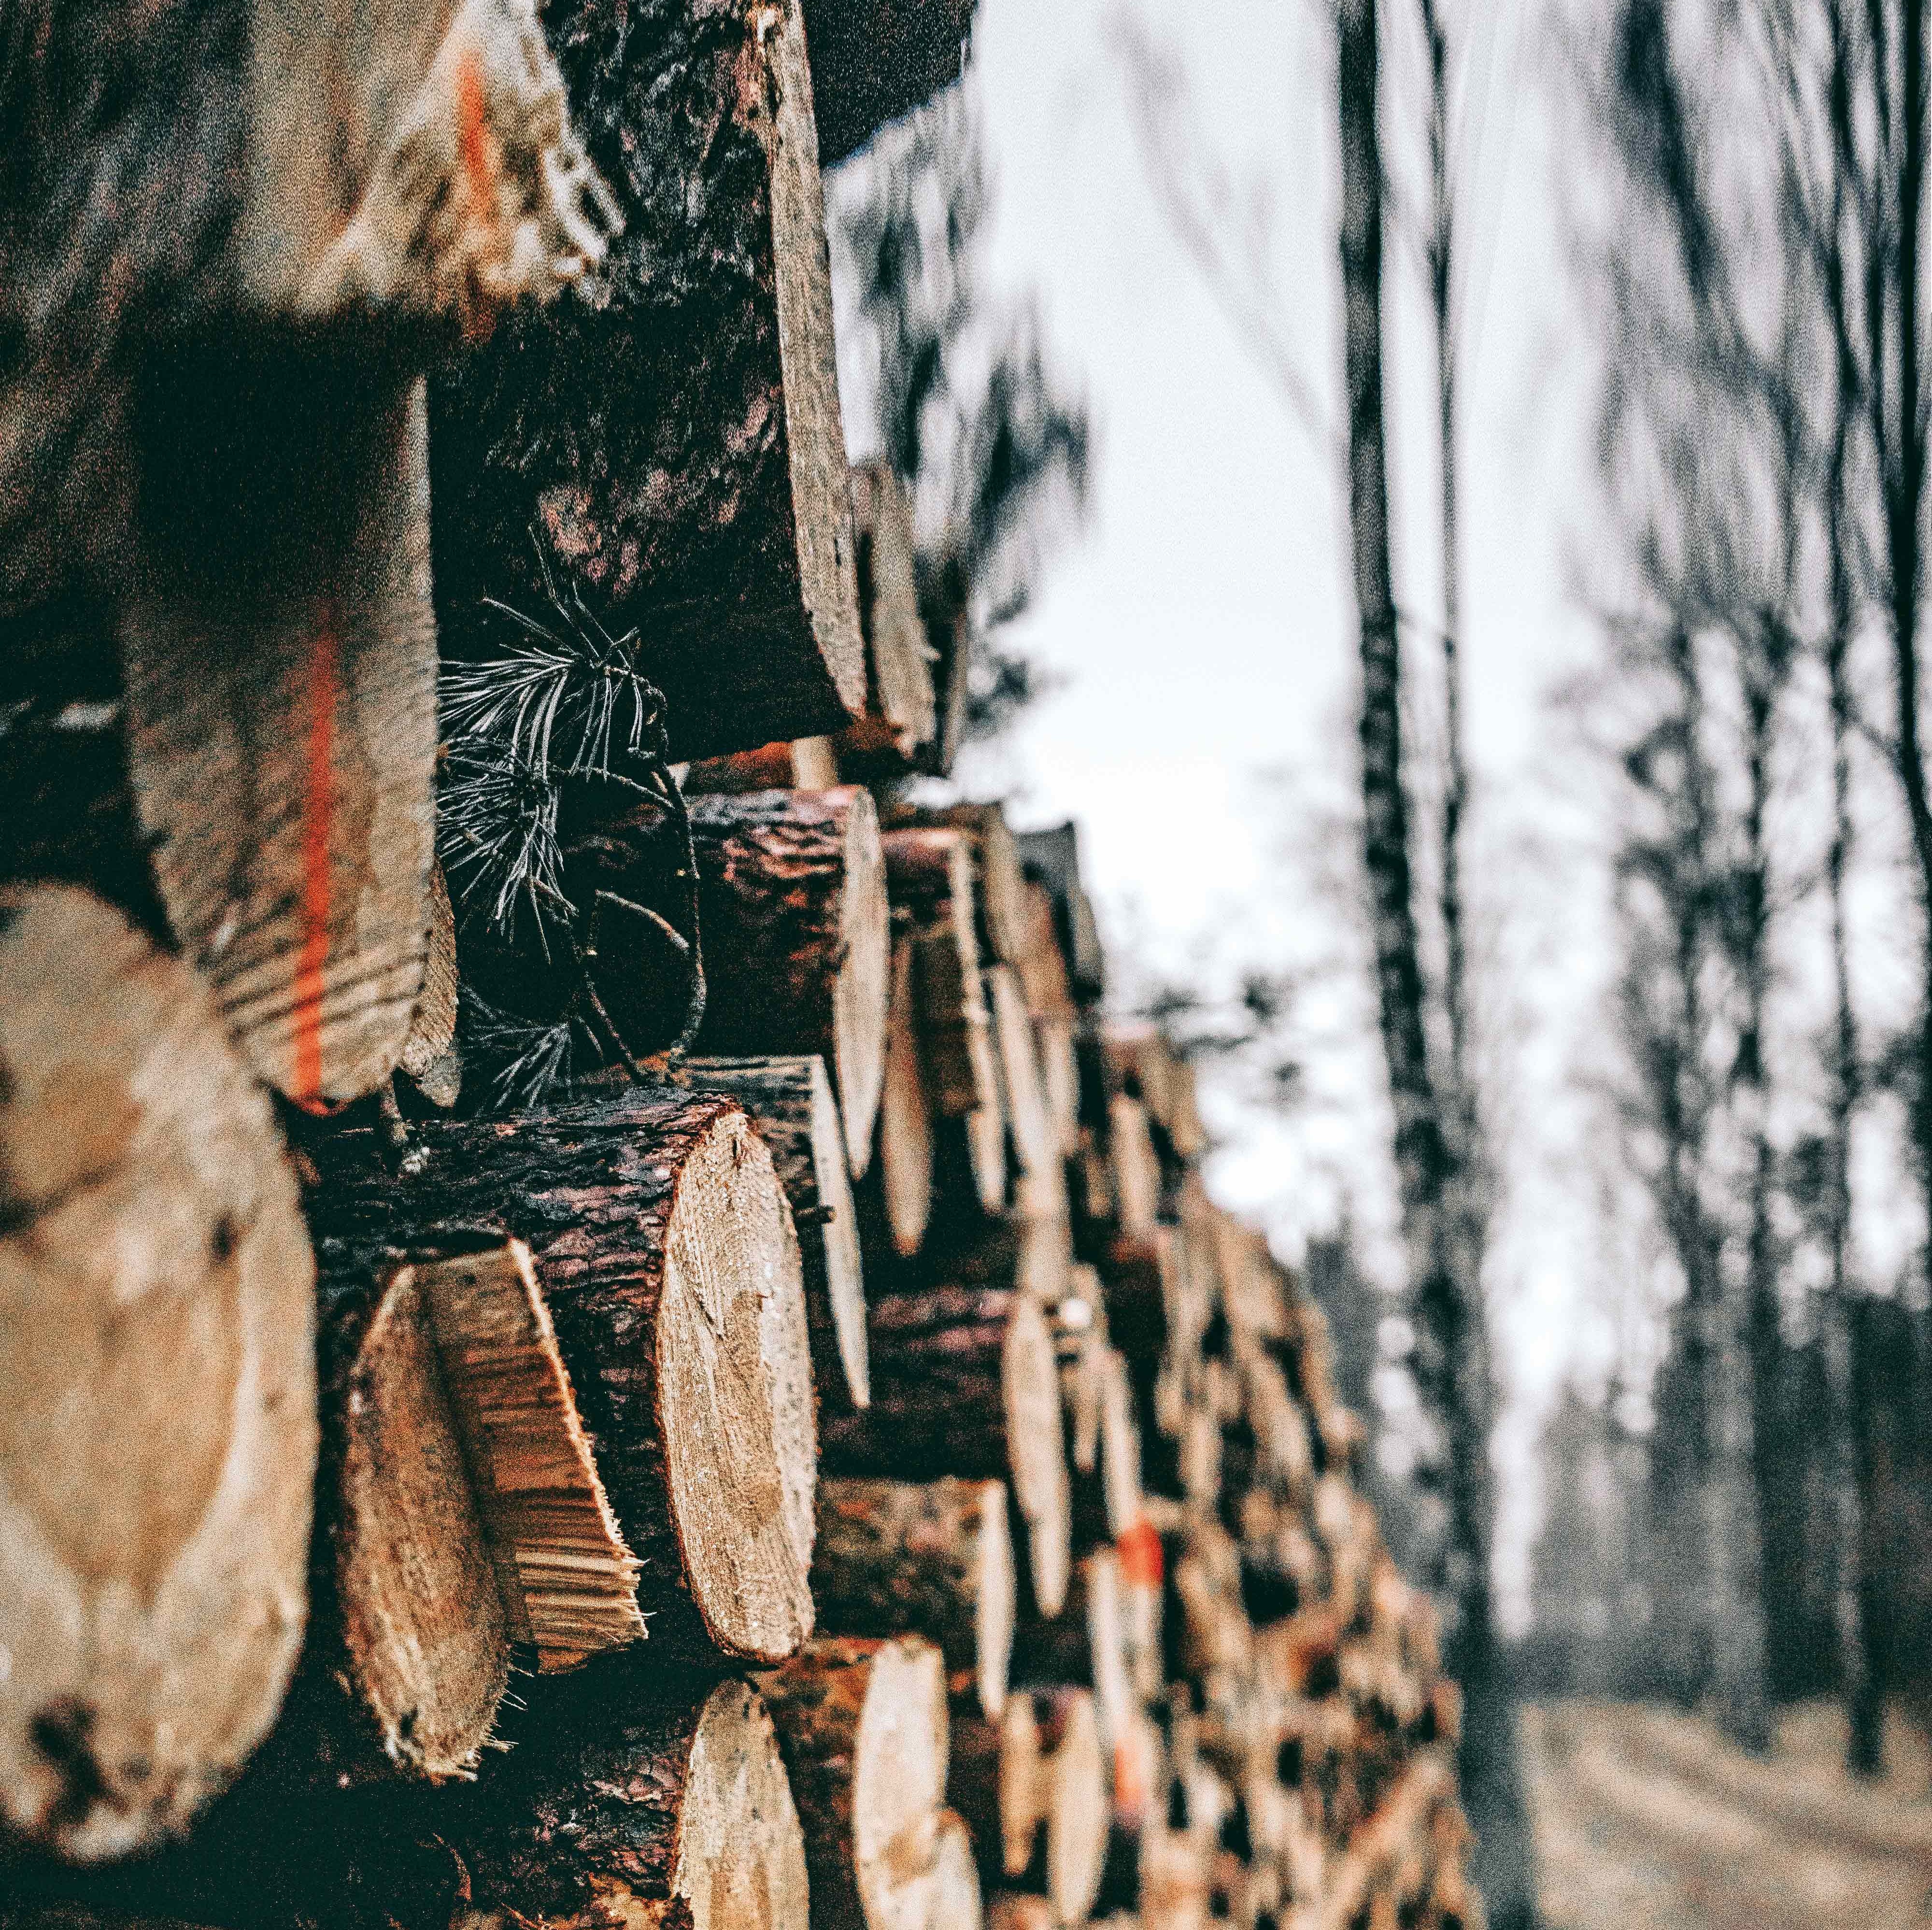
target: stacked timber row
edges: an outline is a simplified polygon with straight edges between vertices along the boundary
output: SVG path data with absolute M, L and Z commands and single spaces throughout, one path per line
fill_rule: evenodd
M 1359 1430 L 1334 1400 L 1319 1313 L 1202 1190 L 1190 1077 L 1157 1036 L 1103 1023 L 1104 965 L 1070 829 L 1016 836 L 996 805 L 910 802 L 957 740 L 968 626 L 920 605 L 905 501 L 889 473 L 845 467 L 818 170 L 957 71 L 964 9 L 948 0 L 551 0 L 310 9 L 167 8 L 124 35 L 64 8 L 20 44 L 3 86 L 21 134 L 0 171 L 0 1921 L 432 1930 L 526 1924 L 730 1930 L 974 1930 L 982 1922 L 1472 1923 L 1452 1773 L 1456 1697 L 1352 1481 Z

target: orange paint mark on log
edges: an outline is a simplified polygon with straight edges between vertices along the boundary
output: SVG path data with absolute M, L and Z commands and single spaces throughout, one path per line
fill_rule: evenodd
M 325 1110 L 322 1088 L 321 1010 L 329 945 L 332 814 L 334 805 L 333 734 L 339 679 L 339 608 L 333 596 L 325 599 L 310 659 L 308 689 L 310 707 L 303 811 L 300 916 L 302 937 L 293 990 L 294 1059 L 291 1097 L 307 1110 Z
M 458 153 L 469 205 L 465 224 L 475 231 L 486 231 L 495 224 L 499 157 L 487 119 L 485 91 L 478 57 L 474 48 L 465 48 L 456 67 Z M 494 330 L 494 309 L 478 283 L 473 260 L 469 268 L 470 290 L 463 322 L 464 338 L 473 345 L 488 339 Z
M 1156 1588 L 1161 1585 L 1163 1574 L 1162 1548 L 1159 1533 L 1144 1515 L 1123 1531 L 1117 1539 L 1116 1550 L 1123 1579 L 1130 1584 Z

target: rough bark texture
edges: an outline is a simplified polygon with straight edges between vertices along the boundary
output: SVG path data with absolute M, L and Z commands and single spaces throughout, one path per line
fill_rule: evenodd
M 970 1686 L 984 1714 L 996 1716 L 1004 1703 L 1014 1628 L 1015 1583 L 1006 1489 L 999 1481 L 946 1477 L 926 1484 L 879 1479 L 826 1478 L 820 1484 L 812 1587 L 820 1626 L 831 1634 L 875 1634 L 902 1631 L 922 1636 L 939 1647 L 953 1683 Z
M 938 1831 L 946 1780 L 948 1726 L 944 1676 L 938 1652 L 915 1637 L 886 1640 L 817 1637 L 782 1667 L 760 1676 L 760 1688 L 775 1723 L 805 1838 L 814 1924 L 836 1930 L 926 1930 L 931 1917 Z
M 0 894 L 0 1643 L 10 1661 L 0 1691 L 0 1808 L 10 1829 L 74 1859 L 114 1856 L 177 1830 L 232 1777 L 274 1717 L 301 1638 L 316 1434 L 311 1260 L 293 1181 L 266 1101 L 232 1053 L 206 989 L 100 902 L 68 887 L 38 887 Z
M 823 1059 L 812 1057 L 752 1059 L 688 1058 L 682 1062 L 679 1076 L 694 1090 L 719 1091 L 743 1107 L 768 1148 L 799 1230 L 817 1386 L 821 1399 L 861 1409 L 869 1403 L 869 1374 L 864 1282 L 842 1124 Z
M 838 782 L 837 761 L 828 737 L 813 737 L 774 741 L 752 749 L 698 760 L 680 768 L 680 784 L 687 795 L 742 793 L 754 791 L 830 788 Z
M 487 1125 L 433 1121 L 422 1130 L 422 1171 L 393 1179 L 380 1165 L 370 1134 L 342 1133 L 325 1147 L 328 1182 L 311 1199 L 314 1226 L 348 1260 L 394 1250 L 423 1251 L 486 1229 L 525 1241 L 531 1250 L 587 1435 L 625 1541 L 642 1565 L 639 1590 L 653 1653 L 692 1662 L 782 1660 L 809 1631 L 814 1428 L 800 1265 L 789 1210 L 764 1148 L 735 1104 L 680 1093 L 645 1090 Z
M 820 160 L 829 166 L 866 143 L 884 123 L 900 116 L 958 79 L 974 10 L 973 0 L 808 0 L 805 18 L 818 113 Z
M 872 1307 L 873 1406 L 866 1415 L 826 1418 L 822 1448 L 830 1473 L 923 1479 L 948 1475 L 1011 1479 L 1026 1530 L 1035 1592 L 1052 1611 L 1064 1598 L 1068 1559 L 1069 1508 L 1058 1377 L 1051 1334 L 1036 1302 L 1012 1289 L 944 1288 L 877 1298 Z
M 544 621 L 555 618 L 544 575 L 614 637 L 637 632 L 639 665 L 666 694 L 674 753 L 699 758 L 838 728 L 862 707 L 865 686 L 809 69 L 796 0 L 774 8 L 740 0 L 698 11 L 665 0 L 622 8 L 578 0 L 549 8 L 545 20 L 590 155 L 612 188 L 625 225 L 593 296 L 572 295 L 542 317 L 514 317 L 464 370 L 440 383 L 434 402 L 436 590 L 447 647 L 465 656 L 490 647 L 487 595 Z
M 914 535 L 906 493 L 888 464 L 876 461 L 856 466 L 850 473 L 860 615 L 868 655 L 868 686 L 864 714 L 840 734 L 838 754 L 850 773 L 879 780 L 916 769 L 921 752 L 934 743 L 938 726 L 928 645 L 919 611 Z

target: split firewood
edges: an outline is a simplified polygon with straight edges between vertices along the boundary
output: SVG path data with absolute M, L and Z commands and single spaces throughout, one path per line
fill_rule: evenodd
M 744 1108 L 768 1149 L 792 1210 L 803 1256 L 807 1310 L 812 1337 L 816 1382 L 821 1396 L 863 1409 L 870 1399 L 865 1289 L 844 1129 L 822 1058 L 807 1057 L 734 1059 L 692 1058 L 682 1061 L 679 1076 L 694 1090 L 720 1091 Z
M 842 1930 L 926 1930 L 931 1920 L 938 1824 L 945 1792 L 948 1724 L 945 1676 L 939 1651 L 914 1636 L 879 1640 L 852 1637 L 816 1637 L 780 1668 L 760 1674 L 759 1687 L 774 1721 L 805 1838 L 814 1924 Z
M 872 1634 L 898 1630 L 921 1636 L 938 1646 L 952 1681 L 970 1684 L 986 1715 L 997 1716 L 1004 1701 L 1014 1631 L 1016 1586 L 1005 1485 L 999 1480 L 944 1478 L 925 1484 L 877 1479 L 827 1478 L 820 1483 L 811 1586 L 820 1627 L 831 1634 Z
M 208 982 L 245 1057 L 260 1076 L 303 1108 L 325 1112 L 377 1089 L 400 1061 L 424 982 L 430 906 L 436 649 L 430 594 L 424 404 L 420 380 L 384 377 L 348 354 L 326 366 L 263 352 L 220 356 L 157 392 L 142 531 L 118 623 L 125 673 L 128 754 L 136 818 L 174 936 Z
M 1017 979 L 1010 968 L 1003 965 L 991 968 L 986 974 L 986 996 L 1000 1069 L 1009 1124 L 1022 1170 L 1024 1174 L 1058 1175 L 1060 1161 L 1059 1137 L 1048 1107 L 1031 1022 Z
M 438 1813 L 436 1829 L 460 1856 L 471 1885 L 462 1919 L 478 1930 L 540 1922 L 562 1930 L 590 1930 L 612 1923 L 692 1924 L 695 1930 L 795 1930 L 807 1921 L 808 1883 L 804 1839 L 772 1718 L 758 1693 L 728 1679 L 692 1703 L 661 1704 L 665 1688 L 653 1660 L 641 1651 L 634 1663 L 599 1676 L 604 1688 L 598 1706 L 520 1744 L 486 1781 Z
M 1055 920 L 1075 996 L 1084 1002 L 1096 999 L 1105 992 L 1106 969 L 1096 920 L 1082 883 L 1076 827 L 1071 824 L 1020 834 L 1017 842 L 1024 872 L 1044 886 L 1053 898 Z
M 16 1835 L 78 1860 L 117 1856 L 176 1832 L 233 1775 L 274 1718 L 301 1640 L 316 1436 L 311 1259 L 295 1183 L 266 1101 L 231 1050 L 208 989 L 110 907 L 75 889 L 50 886 L 0 893 L 0 1640 L 9 1663 L 0 1685 L 0 1814 Z
M 424 1250 L 490 1229 L 528 1243 L 590 1442 L 624 1541 L 643 1565 L 639 1589 L 653 1650 L 675 1661 L 777 1662 L 808 1634 L 815 1444 L 809 1352 L 797 1238 L 771 1158 L 742 1111 L 724 1099 L 652 1088 L 596 1097 L 510 1121 L 426 1123 L 420 1130 L 421 1171 L 391 1177 L 368 1133 L 339 1133 L 316 1151 L 328 1181 L 310 1199 L 317 1232 L 341 1244 L 344 1259 Z
M 590 149 L 609 177 L 625 230 L 608 255 L 597 295 L 539 317 L 512 316 L 484 350 L 439 385 L 434 403 L 437 592 L 448 647 L 465 659 L 488 654 L 502 620 L 485 596 L 546 625 L 577 618 L 614 638 L 635 635 L 638 666 L 666 696 L 673 753 L 698 758 L 839 728 L 863 707 L 866 666 L 856 613 L 849 489 L 832 342 L 830 277 L 805 32 L 797 0 L 690 14 L 678 8 L 617 12 L 575 0 L 544 17 Z
M 928 647 L 919 608 L 914 536 L 906 493 L 890 465 L 876 459 L 852 468 L 851 486 L 860 617 L 866 647 L 868 674 L 865 710 L 840 735 L 838 754 L 853 773 L 881 779 L 916 768 L 921 752 L 934 743 L 938 727 Z
M 974 10 L 970 0 L 807 0 L 806 17 L 822 164 L 829 166 L 866 143 L 879 128 L 955 83 L 959 78 Z
M 921 1065 L 914 1005 L 914 946 L 910 938 L 902 936 L 893 944 L 884 1069 L 876 1145 L 871 1182 L 886 1239 L 896 1255 L 908 1259 L 920 1251 L 932 1213 L 934 1163 L 933 1127 Z
M 782 740 L 748 749 L 698 760 L 676 768 L 680 787 L 689 797 L 706 794 L 736 794 L 766 790 L 821 790 L 832 788 L 840 782 L 837 756 L 830 738 L 820 736 L 794 740 Z
M 1057 1368 L 1052 1332 L 1039 1302 L 1012 1289 L 947 1287 L 877 1298 L 872 1306 L 872 1406 L 867 1414 L 824 1417 L 821 1454 L 828 1473 L 928 1480 L 944 1475 L 1011 1479 L 1024 1529 L 1034 1592 L 1050 1613 L 1064 1600 L 1070 1555 L 1070 1511 Z
M 545 1673 L 573 1668 L 596 1654 L 644 1638 L 645 1628 L 637 1603 L 639 1565 L 623 1540 L 604 1487 L 527 1247 L 514 1238 L 417 1261 L 411 1270 L 429 1318 L 442 1380 L 494 1562 L 512 1640 L 535 1649 L 538 1668 Z
M 691 827 L 698 854 L 709 1002 L 698 1041 L 703 1049 L 718 1053 L 817 1052 L 836 1079 L 850 1170 L 858 1176 L 867 1169 L 883 1081 L 890 962 L 887 896 L 875 812 L 868 794 L 854 787 L 821 792 L 769 792 L 694 800 Z
M 431 1103 L 446 1109 L 454 1105 L 460 1094 L 462 1061 L 454 1044 L 459 1000 L 458 965 L 453 908 L 441 866 L 433 863 L 430 881 L 430 920 L 428 937 L 424 981 L 412 1021 L 399 1058 L 400 1069 Z
M 1054 1687 L 1012 1692 L 998 1724 L 975 1716 L 956 1717 L 948 1798 L 972 1829 L 983 1877 L 990 1886 L 1003 1882 L 1046 1896 L 1063 1927 L 1084 1923 L 1097 1893 L 1108 1839 L 1110 1780 L 1091 1694 L 1082 1688 Z

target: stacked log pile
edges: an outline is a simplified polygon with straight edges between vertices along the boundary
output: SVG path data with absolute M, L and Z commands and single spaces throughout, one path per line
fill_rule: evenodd
M 1108 1916 L 1165 1929 L 1477 1922 L 1451 1765 L 1457 1701 L 1354 1481 L 1362 1432 L 1334 1398 L 1321 1316 L 1265 1247 L 1208 1199 L 1190 1073 L 1157 1033 L 1104 1020 L 1105 964 L 1071 827 L 1016 836 L 998 804 L 915 802 L 911 778 L 944 770 L 957 694 L 934 670 L 895 479 L 844 465 L 817 168 L 957 70 L 960 7 L 890 0 L 603 8 L 584 0 L 363 8 L 352 25 L 260 0 L 234 18 L 177 7 L 122 40 L 58 8 L 7 74 L 27 137 L 0 166 L 0 514 L 10 537 L 0 599 L 0 1921 L 433 1930 L 528 1924 L 730 1930 L 1066 1930 Z

